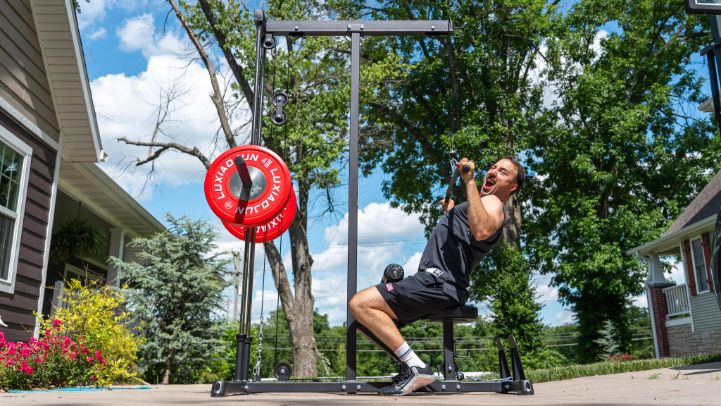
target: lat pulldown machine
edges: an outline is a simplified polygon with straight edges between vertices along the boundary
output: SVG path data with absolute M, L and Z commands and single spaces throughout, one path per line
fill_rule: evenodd
M 449 20 L 409 21 L 266 21 L 263 10 L 256 10 L 254 16 L 256 28 L 256 63 L 251 144 L 260 146 L 263 108 L 263 97 L 266 51 L 276 46 L 275 36 L 351 36 L 351 64 L 348 207 L 349 221 L 348 236 L 347 298 L 351 298 L 357 291 L 358 168 L 360 65 L 360 36 L 399 35 L 423 35 L 432 36 L 449 35 L 453 30 Z M 256 236 L 256 228 L 247 228 L 243 264 L 242 297 L 240 320 L 240 329 L 237 339 L 235 375 L 232 381 L 218 381 L 212 385 L 211 396 L 218 397 L 230 394 L 243 394 L 267 392 L 310 392 L 375 393 L 390 382 L 363 382 L 356 379 L 356 332 L 360 327 L 347 309 L 346 357 L 347 361 L 346 379 L 338 382 L 262 382 L 259 377 L 249 377 L 252 286 Z M 453 322 L 468 322 L 477 320 L 477 309 L 472 306 L 461 306 L 428 316 L 427 320 L 443 322 L 443 344 L 444 362 L 442 367 L 444 379 L 427 386 L 423 390 L 431 392 L 449 393 L 462 392 L 487 392 L 533 394 L 532 383 L 525 378 L 515 340 L 510 336 L 512 373 L 508 366 L 506 354 L 498 339 L 500 379 L 491 381 L 465 381 L 455 362 L 453 335 Z

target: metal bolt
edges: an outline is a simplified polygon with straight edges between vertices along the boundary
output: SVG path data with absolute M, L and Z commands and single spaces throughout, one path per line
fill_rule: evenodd
M 442 390 L 446 390 L 446 385 L 444 384 L 442 384 L 441 387 Z
M 431 27 L 432 32 L 433 31 L 435 30 L 435 26 L 433 24 Z
M 349 23 L 347 26 L 347 30 L 351 30 L 351 26 Z
M 299 30 L 299 26 L 296 25 L 294 28 L 295 31 L 298 31 Z
M 341 388 L 344 392 L 346 390 L 346 386 L 344 383 L 341 387 Z
M 360 26 L 360 30 L 363 30 L 364 29 L 364 25 L 362 23 Z
M 361 385 L 359 384 L 356 386 L 357 390 L 361 390 Z
M 460 390 L 461 389 L 461 385 L 459 384 L 457 384 L 456 387 L 457 390 Z
M 452 366 L 448 366 L 447 368 L 449 372 L 453 371 L 453 367 Z

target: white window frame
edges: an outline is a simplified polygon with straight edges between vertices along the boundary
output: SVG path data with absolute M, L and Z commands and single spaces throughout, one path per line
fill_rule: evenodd
M 706 293 L 710 291 L 710 285 L 708 280 L 708 276 L 707 265 L 705 261 L 705 255 L 704 251 L 702 238 L 700 236 L 689 241 L 690 247 L 690 253 L 692 264 L 692 268 L 694 273 L 694 277 L 696 282 L 696 294 Z M 706 290 L 700 290 L 699 283 L 699 276 L 697 272 L 696 259 L 694 254 L 693 243 L 696 241 L 700 241 L 701 251 L 701 259 L 703 262 L 703 278 L 706 282 Z
M 7 279 L 0 279 L 0 292 L 10 293 L 14 293 L 18 264 L 20 245 L 27 193 L 31 160 L 32 160 L 32 148 L 4 127 L 0 127 L 0 140 L 23 156 L 23 164 L 21 169 L 19 189 L 18 192 L 17 211 L 15 212 L 0 206 L 0 212 L 15 219 L 10 252 L 9 265 L 9 270 Z

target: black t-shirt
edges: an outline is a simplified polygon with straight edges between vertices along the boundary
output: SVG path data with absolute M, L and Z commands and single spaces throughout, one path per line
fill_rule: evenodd
M 440 278 L 445 282 L 444 291 L 464 304 L 468 297 L 467 289 L 470 283 L 470 273 L 488 254 L 500 238 L 503 227 L 499 228 L 491 237 L 481 241 L 476 241 L 472 234 L 468 221 L 468 203 L 464 202 L 456 206 L 443 216 L 433 230 L 420 260 L 419 270 L 424 270 L 434 268 L 444 271 Z

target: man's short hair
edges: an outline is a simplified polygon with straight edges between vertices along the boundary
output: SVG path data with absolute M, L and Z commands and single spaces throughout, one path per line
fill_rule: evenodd
M 510 160 L 516 168 L 517 172 L 516 181 L 518 188 L 512 192 L 512 194 L 518 192 L 521 188 L 525 180 L 525 171 L 523 167 L 517 160 L 513 155 L 507 155 L 498 160 L 505 159 Z

